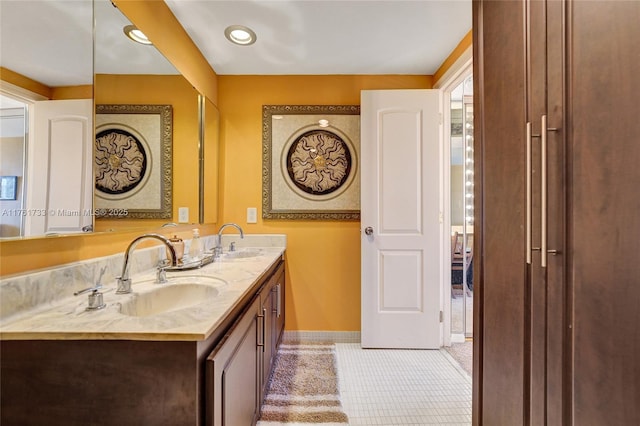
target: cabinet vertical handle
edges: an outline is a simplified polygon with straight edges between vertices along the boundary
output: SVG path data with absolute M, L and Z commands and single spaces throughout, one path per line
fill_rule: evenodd
M 541 267 L 547 267 L 547 116 L 542 114 L 541 121 Z
M 262 343 L 260 343 L 260 339 L 258 339 L 257 347 L 262 347 L 262 350 L 264 353 L 265 349 L 265 336 L 266 332 L 265 328 L 266 318 L 266 310 L 264 307 L 262 310 L 262 314 L 258 314 L 257 317 L 258 319 L 262 318 L 262 322 L 261 331 L 262 331 L 261 336 Z
M 532 175 L 532 139 L 531 122 L 527 122 L 526 125 L 526 261 L 530 266 L 532 259 L 532 181 L 531 183 Z
M 548 161 L 547 154 L 547 140 L 548 132 L 555 132 L 559 130 L 558 128 L 551 128 L 547 127 L 547 115 L 542 115 L 541 118 L 541 248 L 541 267 L 547 267 L 547 255 L 550 254 L 555 255 L 560 254 L 560 250 L 548 250 L 548 241 L 547 204 L 548 200 L 547 179 L 547 165 Z
M 276 286 L 276 312 L 278 319 L 281 315 L 281 285 L 279 282 Z

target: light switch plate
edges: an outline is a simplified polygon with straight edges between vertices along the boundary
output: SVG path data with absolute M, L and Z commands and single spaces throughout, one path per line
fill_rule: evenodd
M 253 207 L 249 207 L 248 209 L 247 207 L 247 223 L 248 223 L 252 224 L 257 223 L 257 208 Z
M 187 207 L 179 207 L 178 212 L 178 222 L 181 223 L 188 223 L 189 221 L 189 208 Z

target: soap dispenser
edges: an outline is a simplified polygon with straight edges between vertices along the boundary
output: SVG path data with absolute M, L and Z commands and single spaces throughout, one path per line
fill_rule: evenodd
M 202 243 L 200 239 L 199 229 L 195 228 L 193 231 L 193 235 L 189 252 L 190 252 L 190 256 L 192 260 L 200 260 L 203 256 L 203 248 Z

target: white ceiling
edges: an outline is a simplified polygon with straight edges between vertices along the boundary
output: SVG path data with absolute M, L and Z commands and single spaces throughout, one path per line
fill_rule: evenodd
M 92 32 L 93 13 L 90 1 L 46 1 L 40 0 L 12 1 L 0 0 L 0 62 L 2 66 L 50 86 L 63 86 L 71 84 L 91 84 L 93 77 L 92 54 L 93 45 Z
M 132 23 L 108 0 L 94 0 L 95 24 L 95 43 L 96 47 L 95 58 L 95 72 L 101 74 L 180 74 L 175 68 L 155 47 L 134 42 L 124 35 L 123 28 Z
M 213 1 L 193 0 L 164 0 L 218 74 L 399 74 L 432 75 L 472 27 L 471 0 L 327 0 L 321 1 L 282 0 L 278 1 L 256 0 Z M 237 46 L 226 40 L 223 29 L 234 24 L 250 27 L 257 33 L 257 43 L 247 46 Z
M 175 68 L 152 46 L 145 46 L 131 41 L 124 35 L 123 28 L 131 22 L 108 0 L 24 0 L 0 0 L 0 65 L 51 87 L 92 84 L 94 72 L 110 74 L 178 74 Z M 94 35 L 96 48 L 93 58 Z M 95 15 L 95 33 L 93 24 Z
M 267 74 L 403 74 L 432 75 L 471 28 L 471 0 L 394 0 L 390 1 L 344 0 L 307 1 L 299 0 L 241 0 L 229 1 L 207 0 L 165 0 L 168 5 L 217 73 L 221 75 L 240 74 L 254 75 Z M 90 0 L 28 0 L 16 1 L 0 0 L 0 65 L 50 86 L 92 84 L 92 9 Z M 108 0 L 96 0 L 96 73 L 174 74 L 176 70 L 154 48 L 135 44 L 124 37 L 122 27 L 129 22 Z M 249 46 L 235 46 L 224 38 L 224 29 L 233 23 L 248 26 L 257 33 L 257 42 Z

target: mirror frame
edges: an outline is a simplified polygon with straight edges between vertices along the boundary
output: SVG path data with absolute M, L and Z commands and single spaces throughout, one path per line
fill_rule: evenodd
M 218 219 L 219 197 L 219 168 L 220 138 L 220 113 L 214 103 L 200 93 L 199 100 L 200 126 L 199 127 L 200 141 L 199 146 L 199 224 L 203 225 L 213 223 L 217 223 Z M 214 187 L 213 191 L 206 192 L 209 187 Z

